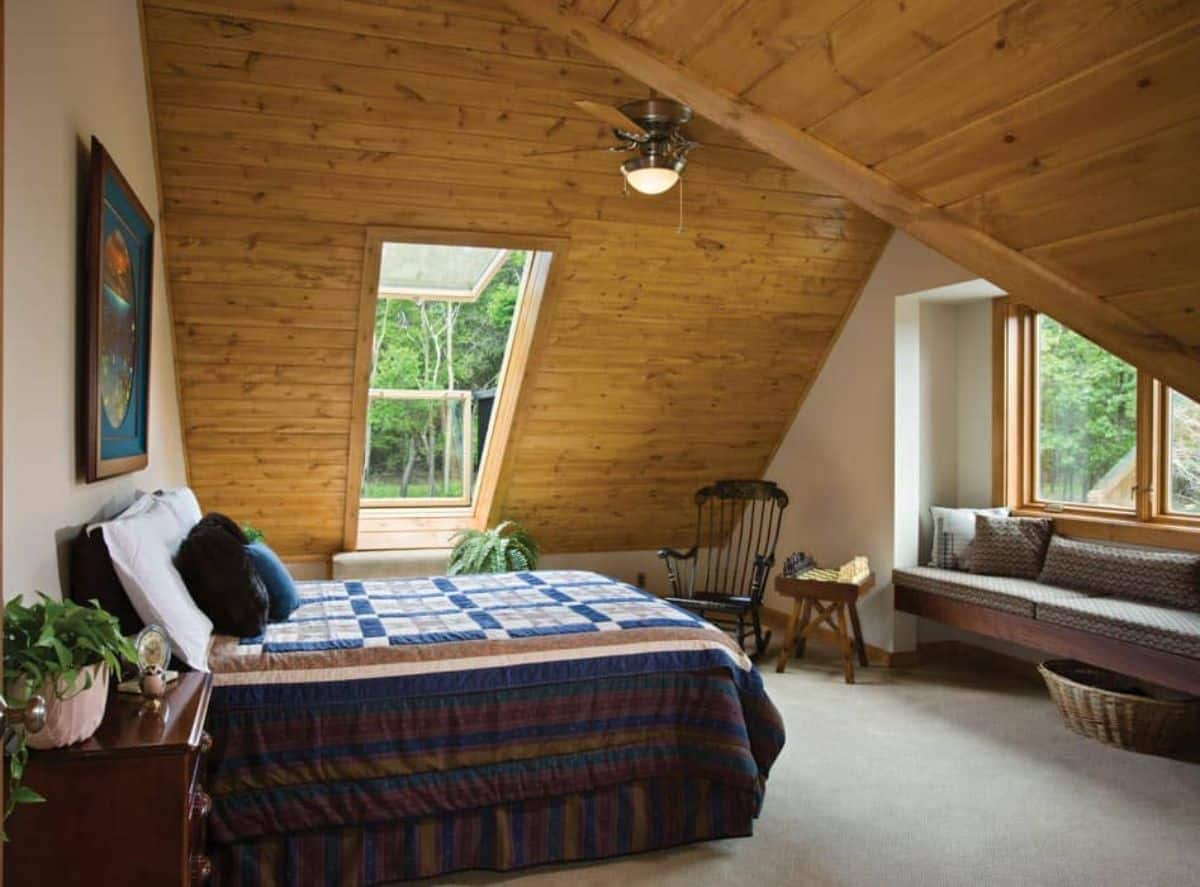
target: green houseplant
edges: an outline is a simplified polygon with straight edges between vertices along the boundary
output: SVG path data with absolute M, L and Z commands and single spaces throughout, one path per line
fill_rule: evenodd
M 81 606 L 70 600 L 58 601 L 39 594 L 40 601 L 28 607 L 19 599 L 8 602 L 4 610 L 4 676 L 6 689 L 13 704 L 20 704 L 35 694 L 41 694 L 47 702 L 46 724 L 38 734 L 38 747 L 76 741 L 92 734 L 100 722 L 107 696 L 109 674 L 119 676 L 123 662 L 136 663 L 136 653 L 131 642 L 121 634 L 118 620 L 93 601 L 90 606 Z M 4 751 L 9 757 L 10 782 L 5 802 L 5 819 L 18 804 L 39 802 L 45 799 L 21 783 L 28 756 L 29 737 L 22 728 L 9 728 L 4 735 Z
M 512 521 L 505 521 L 488 530 L 462 529 L 451 540 L 454 544 L 450 557 L 448 571 L 450 575 L 474 573 L 500 573 L 535 569 L 539 553 L 538 547 L 528 532 Z

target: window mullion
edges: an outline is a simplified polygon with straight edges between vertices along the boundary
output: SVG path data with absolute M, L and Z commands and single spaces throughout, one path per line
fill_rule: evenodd
M 1159 468 L 1159 437 L 1158 432 L 1160 391 L 1158 385 L 1150 375 L 1139 369 L 1137 376 L 1137 400 L 1135 504 L 1136 516 L 1139 521 L 1149 521 L 1159 512 L 1158 492 L 1161 486 L 1158 482 Z

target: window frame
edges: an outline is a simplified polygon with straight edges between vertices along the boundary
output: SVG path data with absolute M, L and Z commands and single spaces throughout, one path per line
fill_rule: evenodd
M 536 346 L 535 338 L 544 326 L 538 323 L 549 302 L 568 251 L 569 239 L 550 236 L 391 227 L 370 227 L 366 230 L 358 315 L 343 522 L 343 550 L 348 551 L 391 548 L 405 549 L 447 547 L 452 533 L 464 527 L 482 529 L 498 519 L 499 494 L 510 469 L 511 451 L 508 445 L 517 422 L 519 406 L 527 399 L 527 369 Z M 484 247 L 531 252 L 497 385 L 497 401 L 472 491 L 460 503 L 439 499 L 421 503 L 363 505 L 361 491 L 372 368 L 372 352 L 382 250 L 385 242 Z M 388 529 L 382 532 L 372 528 L 369 539 L 363 539 L 362 525 L 366 518 Z
M 1167 475 L 1169 468 L 1169 389 L 1145 371 L 1137 368 L 1136 447 L 1134 506 L 1130 508 L 1079 503 L 1043 502 L 1036 497 L 1037 445 L 1037 312 L 1005 296 L 994 301 L 993 352 L 993 501 L 1022 516 L 1052 517 L 1064 532 L 1085 537 L 1200 550 L 1200 517 L 1169 511 Z
M 364 498 L 359 491 L 359 501 L 360 514 L 363 509 L 395 508 L 408 510 L 422 508 L 451 508 L 471 505 L 475 496 L 474 483 L 476 479 L 472 464 L 472 443 L 470 435 L 464 433 L 461 454 L 463 492 L 461 496 L 455 497 Z M 431 389 L 391 389 L 369 388 L 367 410 L 364 422 L 369 421 L 371 402 L 375 400 L 386 400 L 413 401 L 417 400 L 455 402 L 461 403 L 463 427 L 469 429 L 472 421 L 472 392 L 467 390 Z M 364 440 L 364 463 L 366 457 Z

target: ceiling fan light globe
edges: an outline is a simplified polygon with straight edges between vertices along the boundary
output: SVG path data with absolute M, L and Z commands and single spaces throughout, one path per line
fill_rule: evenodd
M 670 169 L 662 169 L 646 168 L 632 171 L 626 175 L 629 183 L 635 190 L 648 195 L 655 195 L 663 193 L 671 189 L 679 179 L 679 174 Z
M 681 158 L 671 159 L 655 156 L 642 156 L 628 161 L 622 165 L 622 170 L 629 185 L 639 192 L 648 195 L 661 194 L 671 189 L 678 182 L 685 163 Z

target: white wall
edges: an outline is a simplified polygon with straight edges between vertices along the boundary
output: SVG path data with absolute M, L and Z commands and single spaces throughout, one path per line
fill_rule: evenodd
M 664 564 L 657 556 L 655 551 L 624 551 L 584 553 L 546 554 L 539 559 L 539 569 L 573 569 L 594 571 L 636 585 L 640 574 L 644 577 L 646 590 L 658 595 L 666 595 L 670 593 L 668 580 Z
M 860 606 L 866 641 L 886 649 L 907 649 L 915 640 L 915 627 L 906 627 L 904 636 L 897 635 L 889 578 L 894 560 L 895 526 L 894 482 L 896 451 L 894 431 L 895 323 L 898 296 L 973 278 L 968 271 L 899 232 L 889 243 L 823 369 L 764 476 L 786 488 L 792 501 L 785 516 L 778 549 L 781 558 L 794 550 L 806 550 L 823 563 L 838 564 L 857 554 L 867 554 L 880 581 L 880 588 Z M 788 602 L 769 590 L 768 605 L 786 610 Z
M 992 346 L 993 306 L 991 300 L 986 299 L 955 305 L 957 350 L 955 375 L 957 384 L 956 425 L 957 435 L 956 500 L 959 507 L 987 507 L 993 505 L 992 497 Z
M 151 215 L 158 219 L 158 201 L 136 0 L 24 0 L 6 5 L 5 39 L 4 374 L 3 424 L 4 598 L 38 589 L 53 595 L 61 588 L 55 541 L 105 508 L 128 500 L 136 490 L 183 484 L 185 475 L 174 374 L 174 362 L 160 244 L 156 243 L 152 343 L 150 463 L 145 471 L 89 485 L 82 482 L 77 469 L 77 300 L 80 282 L 80 225 L 88 147 L 93 133 L 101 139 Z
M 922 559 L 927 559 L 932 546 L 932 523 L 928 506 L 957 502 L 959 416 L 958 412 L 957 341 L 957 305 L 920 300 L 920 295 L 907 297 L 919 299 L 919 340 L 920 367 L 916 381 L 918 385 L 920 454 L 918 481 L 919 552 Z

